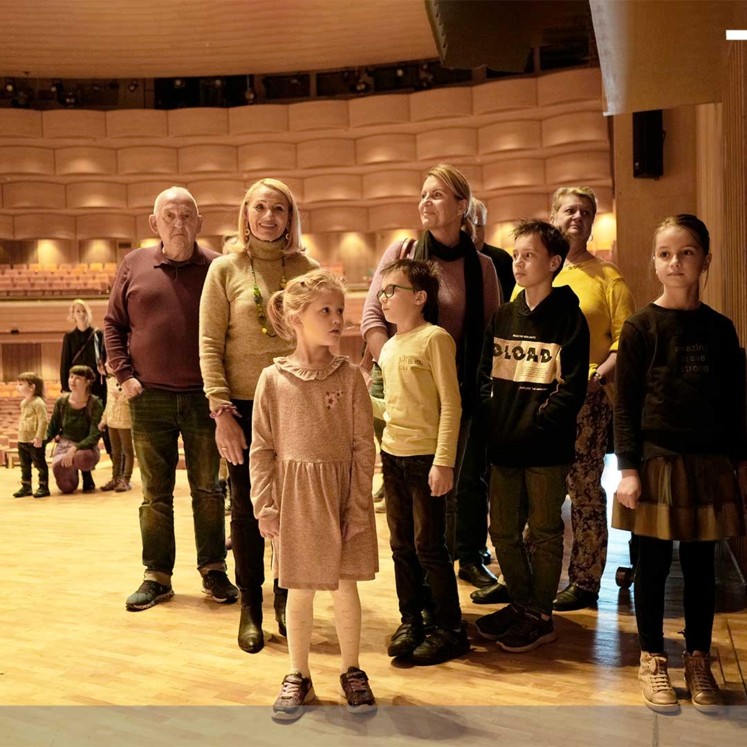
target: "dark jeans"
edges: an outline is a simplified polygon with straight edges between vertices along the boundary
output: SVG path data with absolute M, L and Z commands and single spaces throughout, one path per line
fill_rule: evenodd
M 483 562 L 479 551 L 485 548 L 488 532 L 488 488 L 490 468 L 487 458 L 487 438 L 478 424 L 479 418 L 473 418 L 469 425 L 467 439 L 456 491 L 457 517 L 456 539 L 457 557 L 461 565 Z
M 446 546 L 446 498 L 432 496 L 428 483 L 428 476 L 434 456 L 396 457 L 382 451 L 382 463 L 386 500 L 386 512 L 389 529 L 399 607 L 402 621 L 421 624 L 423 608 L 430 602 L 423 586 L 426 576 L 435 608 L 436 623 L 440 628 L 456 629 L 461 623 L 461 613 L 453 564 Z
M 18 442 L 17 446 L 21 471 L 21 481 L 23 485 L 31 487 L 32 481 L 32 464 L 36 467 L 39 473 L 39 487 L 48 487 L 48 467 L 45 456 L 45 447 L 33 447 L 33 443 L 25 442 Z
M 173 508 L 175 479 L 178 460 L 178 436 L 182 437 L 193 512 L 198 568 L 203 575 L 212 570 L 226 571 L 224 500 L 218 481 L 219 457 L 215 443 L 214 422 L 209 416 L 208 402 L 203 392 L 170 392 L 162 390 L 146 389 L 141 395 L 130 401 L 133 425 L 132 434 L 140 468 L 144 501 L 140 508 L 140 522 L 143 547 L 143 562 L 146 568 L 145 579 L 169 585 L 175 561 L 175 545 Z
M 236 583 L 241 592 L 243 605 L 260 606 L 262 602 L 262 586 L 265 580 L 264 561 L 265 541 L 259 531 L 258 522 L 254 515 L 251 492 L 249 465 L 249 449 L 243 452 L 244 463 L 239 465 L 227 464 L 231 488 L 231 539 L 235 563 Z M 237 421 L 243 430 L 248 447 L 251 447 L 253 400 L 232 400 L 241 416 Z M 287 591 L 275 585 L 275 594 L 281 596 L 287 595 Z
M 490 495 L 490 534 L 494 544 L 498 560 L 513 602 L 546 614 L 551 614 L 553 601 L 556 595 L 562 567 L 564 523 L 561 512 L 566 493 L 565 488 L 569 465 L 514 468 L 492 465 Z M 523 535 L 528 522 L 532 551 L 530 556 Z
M 650 653 L 660 653 L 664 651 L 663 627 L 665 588 L 672 562 L 673 542 L 637 535 L 638 549 L 634 587 L 635 609 L 641 650 Z M 691 653 L 696 650 L 710 652 L 715 606 L 715 542 L 709 541 L 679 542 L 679 558 L 684 584 L 683 588 L 686 650 Z

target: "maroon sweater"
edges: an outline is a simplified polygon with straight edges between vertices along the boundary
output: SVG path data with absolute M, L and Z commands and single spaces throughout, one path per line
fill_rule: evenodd
M 220 254 L 196 245 L 191 259 L 177 264 L 165 257 L 159 246 L 138 249 L 128 254 L 118 269 L 105 318 L 105 336 L 108 359 L 120 383 L 132 377 L 137 378 L 144 387 L 178 392 L 201 391 L 203 386 L 199 363 L 199 312 L 200 298 L 209 265 Z

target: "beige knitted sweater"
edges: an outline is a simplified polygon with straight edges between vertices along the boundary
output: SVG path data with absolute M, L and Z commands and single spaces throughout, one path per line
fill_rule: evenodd
M 274 357 L 290 353 L 293 345 L 278 336 L 272 337 L 262 334 L 254 299 L 252 272 L 248 254 L 228 254 L 216 259 L 211 263 L 205 282 L 200 302 L 200 364 L 205 393 L 209 397 L 211 412 L 232 399 L 253 400 L 260 372 L 271 363 Z M 282 249 L 270 242 L 252 242 L 252 257 L 258 286 L 262 296 L 265 311 L 270 296 L 279 289 L 283 272 Z M 302 254 L 285 257 L 284 273 L 287 280 L 319 267 L 316 261 Z

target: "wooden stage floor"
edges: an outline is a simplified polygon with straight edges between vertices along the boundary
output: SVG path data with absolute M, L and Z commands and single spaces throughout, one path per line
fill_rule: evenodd
M 123 601 L 141 583 L 138 472 L 131 492 L 18 499 L 10 498 L 18 483 L 18 471 L 0 469 L 1 563 L 5 570 L 0 592 L 0 745 L 209 745 L 249 739 L 248 744 L 334 744 L 351 739 L 366 744 L 485 744 L 502 739 L 505 744 L 714 744 L 747 744 L 747 616 L 744 591 L 722 552 L 718 612 L 714 633 L 715 671 L 730 707 L 716 720 L 695 711 L 686 699 L 680 654 L 682 647 L 681 578 L 675 562 L 669 586 L 665 629 L 673 681 L 682 696 L 682 712 L 676 717 L 657 717 L 641 705 L 636 676 L 638 653 L 632 594 L 615 586 L 615 568 L 627 564 L 627 534 L 611 530 L 610 554 L 598 608 L 556 615 L 558 641 L 527 654 L 508 655 L 476 635 L 474 619 L 495 608 L 476 606 L 469 600 L 470 586 L 460 580 L 459 591 L 472 642 L 470 655 L 429 669 L 396 665 L 386 655 L 386 640 L 399 622 L 385 516 L 377 514 L 381 567 L 377 580 L 359 585 L 364 614 L 361 665 L 368 673 L 380 707 L 373 719 L 347 715 L 338 692 L 338 651 L 328 594 L 317 594 L 311 665 L 319 705 L 292 726 L 274 725 L 268 711 L 288 667 L 286 643 L 275 632 L 270 592 L 265 595 L 266 648 L 258 655 L 244 654 L 236 645 L 239 608 L 206 601 L 195 565 L 191 513 L 185 471 L 178 472 L 176 507 L 177 562 L 173 580 L 176 595 L 170 602 L 139 613 L 126 612 Z M 108 480 L 109 464 L 105 461 L 94 474 L 98 484 Z M 615 472 L 608 469 L 606 486 L 614 489 Z

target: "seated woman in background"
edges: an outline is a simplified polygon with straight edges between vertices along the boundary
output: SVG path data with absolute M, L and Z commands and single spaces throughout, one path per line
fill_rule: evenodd
M 89 474 L 100 459 L 98 441 L 101 435 L 98 426 L 103 414 L 103 405 L 100 399 L 91 393 L 91 386 L 96 374 L 88 366 L 74 365 L 70 370 L 68 381 L 68 392 L 63 393 L 57 400 L 48 426 L 46 440 L 55 440 L 56 446 L 52 463 L 52 469 L 56 483 L 62 493 L 73 493 L 77 488 L 79 479 L 78 470 Z M 94 488 L 87 487 L 84 480 L 83 493 L 92 492 Z

